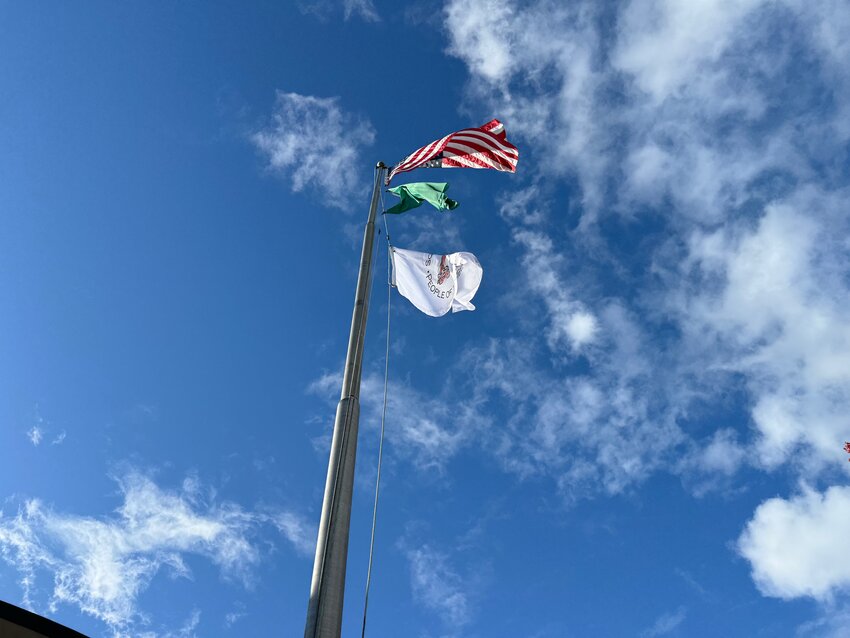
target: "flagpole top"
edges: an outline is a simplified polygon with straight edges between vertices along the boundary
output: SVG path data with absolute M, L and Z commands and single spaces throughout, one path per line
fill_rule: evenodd
M 387 168 L 387 167 L 382 161 L 378 161 L 376 165 L 376 169 Z

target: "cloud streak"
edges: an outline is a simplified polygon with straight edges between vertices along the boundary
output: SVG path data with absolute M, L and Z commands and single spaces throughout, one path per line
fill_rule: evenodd
M 470 617 L 470 606 L 461 577 L 451 566 L 445 554 L 427 545 L 405 550 L 410 569 L 411 585 L 414 597 L 427 608 L 437 613 L 445 624 L 457 630 L 468 624 Z
M 47 605 L 69 604 L 104 622 L 116 636 L 138 633 L 148 622 L 147 616 L 138 608 L 137 600 L 159 573 L 165 572 L 174 577 L 187 578 L 192 575 L 184 558 L 199 555 L 217 566 L 224 577 L 248 584 L 260 558 L 256 537 L 259 525 L 272 521 L 299 552 L 305 553 L 308 543 L 304 538 L 309 528 L 294 513 L 280 512 L 274 515 L 249 512 L 232 503 L 199 501 L 196 481 L 186 481 L 182 490 L 167 490 L 156 485 L 151 478 L 137 471 L 130 471 L 117 479 L 123 502 L 112 515 L 98 518 L 59 513 L 35 498 L 24 502 L 15 516 L 0 516 L 0 557 L 18 570 L 25 605 L 36 606 L 37 584 L 46 573 L 54 584 Z M 191 621 L 177 635 L 193 635 L 200 616 L 193 614 Z
M 266 161 L 268 170 L 290 182 L 293 192 L 310 190 L 319 195 L 324 203 L 346 210 L 350 199 L 358 193 L 365 193 L 367 185 L 357 167 L 362 164 L 362 149 L 372 144 L 375 136 L 371 124 L 343 111 L 337 98 L 324 98 L 278 91 L 274 110 L 269 124 L 253 133 L 250 138 Z
M 670 634 L 676 630 L 685 620 L 687 616 L 687 611 L 684 607 L 680 607 L 675 611 L 662 614 L 653 624 L 652 626 L 639 634 L 643 638 L 653 638 Z

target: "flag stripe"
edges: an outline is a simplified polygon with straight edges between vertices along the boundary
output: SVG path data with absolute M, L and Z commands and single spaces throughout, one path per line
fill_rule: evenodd
M 518 152 L 516 148 L 509 145 L 502 144 L 502 141 L 497 137 L 491 134 L 472 129 L 473 130 L 461 131 L 453 135 L 453 141 L 456 139 L 465 139 L 474 138 L 495 147 L 506 155 L 518 157 Z
M 495 163 L 484 155 L 480 154 L 465 154 L 448 157 L 444 160 L 444 164 L 458 166 L 463 166 L 473 168 L 483 168 L 504 171 L 506 169 Z
M 444 153 L 444 157 L 449 156 L 475 155 L 486 158 L 494 164 L 493 168 L 497 170 L 508 171 L 513 170 L 513 165 L 506 160 L 484 149 L 477 148 L 472 146 L 459 145 L 450 150 L 447 149 Z
M 397 173 L 410 171 L 423 166 L 431 166 L 438 162 L 440 167 L 453 167 L 484 168 L 515 173 L 519 155 L 517 148 L 507 140 L 503 125 L 498 120 L 494 119 L 480 127 L 463 129 L 436 140 L 416 150 L 395 166 L 389 173 L 386 180 L 387 185 Z
M 410 163 L 417 164 L 422 161 L 426 161 L 442 151 L 449 136 L 445 136 L 445 137 L 430 144 L 423 149 L 419 149 L 424 151 L 421 155 L 411 158 Z
M 430 159 L 441 150 L 441 147 L 447 138 L 443 138 L 442 140 L 438 140 L 416 151 L 398 165 L 399 172 L 404 171 L 411 170 L 422 163 Z
M 497 137 L 493 134 L 476 129 L 464 129 L 434 142 L 420 149 L 399 164 L 397 172 L 409 171 L 427 161 L 442 150 L 450 150 L 455 144 L 455 140 L 474 138 L 480 139 L 483 143 L 495 146 L 504 151 L 506 155 L 511 154 L 518 158 L 518 152 L 515 147 L 502 145 Z M 517 159 L 511 158 L 513 165 Z
M 497 170 L 511 171 L 516 164 L 503 156 L 493 152 L 489 148 L 473 143 L 453 143 L 451 146 L 446 148 L 444 152 L 444 156 L 455 155 L 462 155 L 465 153 L 484 155 L 492 159 L 498 166 Z
M 489 166 L 482 166 L 473 161 L 471 157 L 465 157 L 463 158 L 445 158 L 443 167 L 447 168 L 451 167 L 470 168 L 492 168 Z
M 456 153 L 461 149 L 466 148 L 470 148 L 481 152 L 485 152 L 501 159 L 506 163 L 513 165 L 516 163 L 516 158 L 507 155 L 499 150 L 495 149 L 478 138 L 467 137 L 453 139 L 451 143 L 446 146 L 446 151 L 452 151 Z
M 446 138 L 441 139 L 443 140 L 438 140 L 416 151 L 398 165 L 404 169 L 402 170 L 410 170 L 409 166 L 415 166 L 432 158 L 440 150 L 439 148 L 445 140 Z
M 450 159 L 456 161 L 463 162 L 466 160 L 477 165 L 474 167 L 488 168 L 501 171 L 510 170 L 506 164 L 501 163 L 486 153 L 478 151 L 474 149 L 469 149 L 464 151 L 462 147 L 459 153 L 454 153 L 448 150 L 444 152 L 444 163 Z

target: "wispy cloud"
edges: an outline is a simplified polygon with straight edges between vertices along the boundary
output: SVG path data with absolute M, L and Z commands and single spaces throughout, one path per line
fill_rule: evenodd
M 338 98 L 324 98 L 278 91 L 270 124 L 252 134 L 251 139 L 268 163 L 268 169 L 290 181 L 294 192 L 312 189 L 320 196 L 325 204 L 347 209 L 350 199 L 365 191 L 369 184 L 357 167 L 362 165 L 362 149 L 374 142 L 374 132 L 370 123 L 346 113 L 340 106 Z
M 428 545 L 423 545 L 418 547 L 405 549 L 405 553 L 409 563 L 412 589 L 415 598 L 427 608 L 437 613 L 444 624 L 458 631 L 470 622 L 470 605 L 461 577 L 451 566 L 447 555 Z
M 559 274 L 558 269 L 562 261 L 562 257 L 549 237 L 541 232 L 520 229 L 514 231 L 514 240 L 523 249 L 523 266 L 527 275 L 527 285 L 543 300 L 549 315 L 547 337 L 551 348 L 566 345 L 574 351 L 579 351 L 584 347 L 593 343 L 599 330 L 599 321 L 581 302 L 570 298 L 569 287 Z
M 380 21 L 380 16 L 371 0 L 344 0 L 344 8 L 345 18 L 348 19 L 355 15 L 359 16 L 364 20 L 371 22 L 375 22 Z
M 43 438 L 43 431 L 38 425 L 34 425 L 28 430 L 26 434 L 31 443 L 35 446 L 38 446 L 41 442 Z
M 391 453 L 429 472 L 443 473 L 450 460 L 471 445 L 492 455 L 508 471 L 522 476 L 537 475 L 551 478 L 567 502 L 603 491 L 616 494 L 645 479 L 655 468 L 675 468 L 672 452 L 687 439 L 675 423 L 675 412 L 660 416 L 645 388 L 665 385 L 665 375 L 654 372 L 633 321 L 619 306 L 612 305 L 599 315 L 608 348 L 593 354 L 594 373 L 560 377 L 561 361 L 540 364 L 548 349 L 515 339 L 493 339 L 482 345 L 470 345 L 459 354 L 454 364 L 444 368 L 444 383 L 428 394 L 407 383 L 391 382 L 388 397 L 389 440 Z M 363 379 L 361 398 L 364 417 L 361 422 L 377 422 L 382 400 L 383 378 L 370 374 Z M 340 377 L 331 373 L 312 383 L 310 390 L 334 401 Z
M 315 551 L 317 536 L 317 528 L 303 517 L 293 512 L 285 511 L 272 515 L 270 520 L 299 553 L 304 556 L 312 557 Z
M 797 628 L 796 635 L 802 638 L 847 638 L 850 633 L 848 629 L 850 625 L 850 605 L 832 604 L 826 604 L 822 609 L 818 618 L 803 624 Z
M 683 606 L 672 612 L 667 612 L 658 617 L 651 627 L 640 633 L 641 638 L 652 638 L 667 635 L 675 631 L 685 620 L 687 616 L 687 611 Z
M 516 340 L 493 340 L 488 346 L 472 349 L 465 354 L 465 362 L 479 371 L 472 381 L 479 410 L 489 410 L 490 401 L 511 407 L 501 410 L 501 419 L 491 427 L 492 451 L 506 469 L 523 475 L 536 474 L 552 477 L 567 500 L 593 495 L 599 492 L 618 493 L 643 480 L 655 469 L 669 466 L 668 456 L 684 439 L 672 416 L 663 416 L 644 390 L 655 383 L 647 369 L 640 365 L 640 347 L 630 358 L 624 355 L 640 341 L 631 331 L 631 320 L 615 305 L 601 314 L 613 347 L 594 356 L 594 373 L 565 375 L 559 362 L 541 366 L 539 352 Z
M 44 417 L 42 416 L 40 408 L 37 403 L 34 408 L 33 420 L 34 422 L 31 428 L 26 431 L 26 435 L 32 444 L 34 446 L 38 446 L 46 435 L 46 426 L 48 425 Z
M 388 395 L 387 418 L 392 420 L 392 428 L 388 429 L 387 436 L 395 453 L 411 461 L 421 470 L 442 472 L 446 464 L 475 433 L 474 423 L 478 416 L 472 405 L 445 403 L 446 395 L 429 396 L 418 391 L 407 383 L 391 381 Z M 373 418 L 361 418 L 361 422 L 378 423 L 383 403 L 383 377 L 370 373 L 362 379 L 361 400 L 363 412 Z M 336 400 L 341 382 L 340 374 L 332 373 L 324 375 L 312 383 L 307 390 L 330 400 Z
M 168 630 L 161 632 L 149 632 L 145 631 L 139 634 L 139 638 L 197 638 L 196 630 L 200 624 L 201 620 L 201 612 L 197 609 L 193 609 L 181 627 L 174 631 Z
M 346 21 L 356 16 L 367 22 L 379 22 L 381 18 L 374 5 L 373 0 L 298 0 L 298 6 L 302 13 L 311 15 L 321 20 L 328 20 L 335 14 L 342 13 Z
M 224 625 L 226 628 L 230 628 L 240 620 L 247 616 L 244 603 L 237 601 L 232 611 L 226 613 L 224 617 Z
M 30 429 L 26 431 L 26 435 L 33 446 L 38 446 L 51 435 L 51 430 L 50 423 L 42 416 L 40 408 L 37 404 L 34 409 L 34 415 L 33 417 L 34 423 Z M 63 429 L 49 440 L 51 445 L 59 445 L 63 443 L 68 433 Z
M 60 513 L 34 498 L 23 503 L 15 516 L 0 516 L 0 557 L 18 570 L 25 605 L 36 606 L 37 583 L 45 573 L 54 585 L 47 605 L 70 604 L 106 623 L 116 636 L 141 632 L 148 620 L 136 603 L 158 573 L 164 571 L 176 577 L 190 577 L 190 570 L 184 559 L 188 555 L 201 556 L 218 566 L 223 576 L 248 584 L 261 555 L 255 540 L 258 526 L 267 522 L 290 521 L 289 527 L 279 527 L 300 552 L 305 541 L 295 533 L 299 528 L 291 523 L 298 517 L 281 513 L 274 516 L 249 512 L 232 503 L 202 500 L 195 480 L 186 481 L 181 491 L 160 488 L 150 477 L 136 471 L 130 471 L 117 479 L 123 501 L 114 514 L 97 518 Z M 199 621 L 199 613 L 194 613 L 178 636 L 191 636 Z

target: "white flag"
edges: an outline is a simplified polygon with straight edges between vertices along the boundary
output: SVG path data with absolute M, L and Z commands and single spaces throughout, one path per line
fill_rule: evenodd
M 402 295 L 411 301 L 419 310 L 431 316 L 442 316 L 450 311 L 474 310 L 475 306 L 471 302 L 480 285 L 483 273 L 481 266 L 473 253 L 461 252 L 443 255 L 401 249 L 393 247 L 393 283 Z

